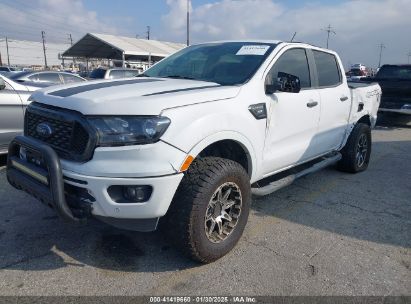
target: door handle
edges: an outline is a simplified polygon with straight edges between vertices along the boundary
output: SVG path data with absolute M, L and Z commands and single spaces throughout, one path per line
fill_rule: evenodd
M 341 98 L 340 96 L 340 101 L 344 101 L 348 100 L 348 97 L 346 96 L 342 96 Z
M 316 101 L 311 101 L 306 104 L 308 108 L 314 107 L 318 105 L 318 102 Z

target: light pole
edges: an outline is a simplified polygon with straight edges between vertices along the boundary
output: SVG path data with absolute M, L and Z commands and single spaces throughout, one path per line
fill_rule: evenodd
M 378 67 L 379 69 L 381 65 L 382 53 L 383 48 L 386 48 L 384 44 L 382 43 L 377 46 L 380 48 L 379 56 L 379 60 Z
M 189 44 L 189 14 L 190 4 L 190 0 L 187 0 L 187 9 L 186 22 L 186 26 L 187 34 L 186 32 L 187 38 L 187 42 L 186 40 L 187 47 Z

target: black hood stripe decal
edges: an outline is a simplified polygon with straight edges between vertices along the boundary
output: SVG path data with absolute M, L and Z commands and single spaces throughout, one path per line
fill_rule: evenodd
M 222 85 L 212 85 L 210 86 L 193 87 L 189 88 L 179 89 L 164 91 L 157 92 L 143 95 L 144 96 L 149 96 L 165 94 L 173 93 L 178 92 L 186 91 L 197 90 L 210 88 L 219 87 Z
M 133 79 L 129 80 L 122 80 L 111 82 L 92 83 L 90 84 L 59 90 L 52 92 L 51 92 L 47 94 L 62 97 L 68 97 L 77 94 L 85 92 L 109 87 L 125 85 L 139 83 L 145 83 L 150 82 L 161 81 L 163 80 L 153 79 Z

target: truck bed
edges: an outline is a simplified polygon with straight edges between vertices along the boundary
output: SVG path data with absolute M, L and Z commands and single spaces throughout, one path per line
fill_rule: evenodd
M 358 117 L 363 117 L 363 112 L 368 111 L 370 114 L 372 123 L 372 127 L 374 127 L 377 118 L 377 114 L 381 98 L 381 89 L 378 83 L 354 82 L 347 82 L 350 89 L 352 104 L 350 118 L 350 122 L 357 121 Z

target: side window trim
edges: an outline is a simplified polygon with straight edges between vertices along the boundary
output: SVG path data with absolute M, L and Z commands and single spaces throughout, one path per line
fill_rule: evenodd
M 343 78 L 341 72 L 340 65 L 338 61 L 336 56 L 334 54 L 320 50 L 315 50 L 315 51 L 323 53 L 330 55 L 334 57 L 337 68 L 339 75 L 339 81 L 337 84 L 326 86 L 320 86 L 319 84 L 319 80 L 317 66 L 315 62 L 314 57 L 313 51 L 311 48 L 312 57 L 315 68 L 317 82 L 316 86 L 317 85 L 316 89 L 334 88 L 339 86 L 343 84 Z
M 319 86 L 319 82 L 317 70 L 317 66 L 316 66 L 313 53 L 311 48 L 306 48 L 306 53 L 308 61 L 310 73 L 311 81 L 311 89 L 317 89 Z
M 304 47 L 299 46 L 297 47 L 292 47 L 287 49 L 271 61 L 271 66 L 267 69 L 268 71 L 265 76 L 264 79 L 264 83 L 266 83 L 267 79 L 269 76 L 271 71 L 274 67 L 279 59 L 287 52 L 291 50 L 300 49 L 304 50 L 306 55 L 309 72 L 310 82 L 310 86 L 308 87 L 301 88 L 301 91 L 306 90 L 311 90 L 316 88 L 313 85 L 313 80 L 314 72 L 312 71 L 312 67 L 310 61 L 309 55 L 308 53 L 308 49 Z

